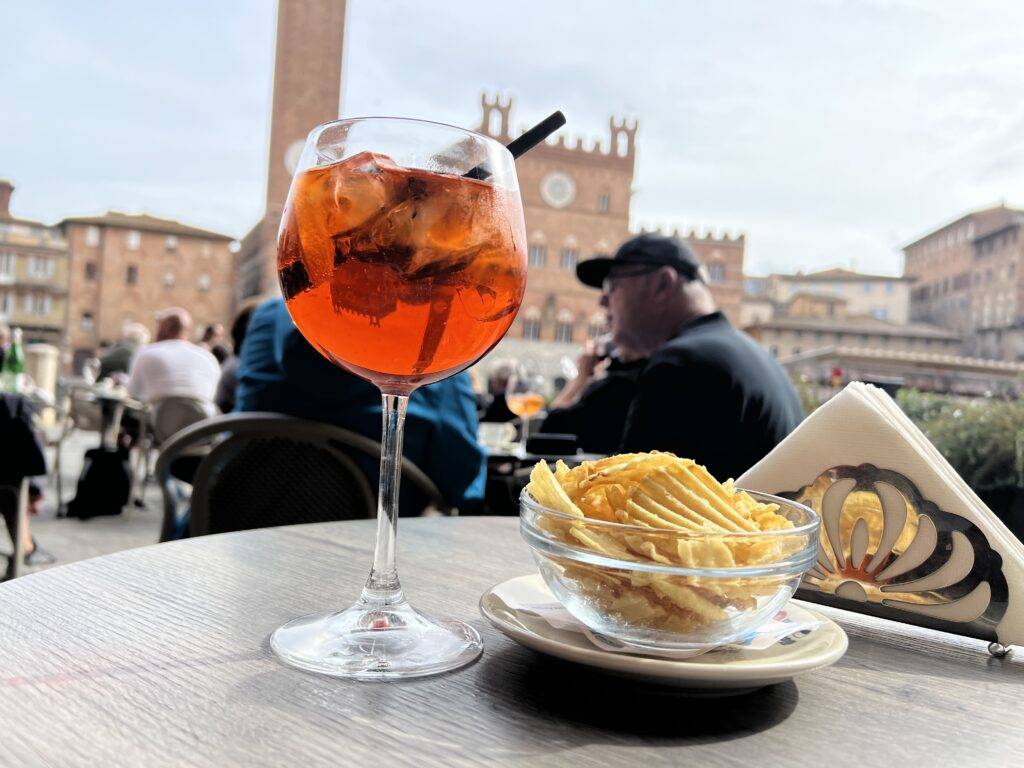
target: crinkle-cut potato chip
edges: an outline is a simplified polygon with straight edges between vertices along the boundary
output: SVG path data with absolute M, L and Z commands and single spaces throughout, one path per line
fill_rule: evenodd
M 726 568 L 776 562 L 799 550 L 804 543 L 799 536 L 777 536 L 758 541 L 740 535 L 735 542 L 721 534 L 775 531 L 794 527 L 791 522 L 778 513 L 778 505 L 761 503 L 733 485 L 732 479 L 721 484 L 697 462 L 663 452 L 616 455 L 570 468 L 559 460 L 553 472 L 543 460 L 532 469 L 528 489 L 538 504 L 574 519 L 569 520 L 543 519 L 540 525 L 571 546 L 619 560 L 691 568 Z M 757 580 L 668 575 L 563 561 L 564 576 L 575 581 L 581 593 L 621 619 L 637 625 L 673 631 L 690 631 L 727 618 L 726 610 L 754 608 L 758 594 L 772 594 L 780 585 Z M 604 523 L 618 523 L 629 528 L 619 528 Z

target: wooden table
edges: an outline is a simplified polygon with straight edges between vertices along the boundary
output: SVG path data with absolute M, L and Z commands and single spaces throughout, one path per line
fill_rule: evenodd
M 477 598 L 491 584 L 534 570 L 513 518 L 402 519 L 400 526 L 400 567 L 415 606 L 469 621 L 481 631 L 487 647 L 479 663 L 453 674 L 398 683 L 356 683 L 307 674 L 279 664 L 266 646 L 269 632 L 297 615 L 344 605 L 356 596 L 369 565 L 374 522 L 361 521 L 246 532 L 157 545 L 69 565 L 0 585 L 0 765 L 398 766 L 743 766 L 1000 766 L 1021 765 L 1024 754 L 1024 660 L 990 658 L 982 643 L 844 614 L 851 641 L 847 655 L 833 668 L 738 698 L 690 700 L 672 691 L 646 687 L 536 655 L 495 632 L 477 613 Z

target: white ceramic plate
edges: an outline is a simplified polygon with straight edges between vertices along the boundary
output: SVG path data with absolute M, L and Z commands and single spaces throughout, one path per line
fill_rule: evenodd
M 497 585 L 483 594 L 479 605 L 482 615 L 502 632 L 528 648 L 566 660 L 599 668 L 613 674 L 638 678 L 645 681 L 710 693 L 715 690 L 721 695 L 740 693 L 787 680 L 799 675 L 829 666 L 842 656 L 848 645 L 846 634 L 838 625 L 806 603 L 793 601 L 824 624 L 786 644 L 777 643 L 765 650 L 723 648 L 687 660 L 673 660 L 607 652 L 593 645 L 579 632 L 556 629 L 536 615 L 511 608 L 494 591 L 503 585 Z M 517 577 L 509 582 L 529 581 L 529 588 L 550 593 L 539 575 Z

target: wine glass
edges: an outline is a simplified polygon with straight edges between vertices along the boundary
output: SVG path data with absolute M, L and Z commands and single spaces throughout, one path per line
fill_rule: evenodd
M 506 405 L 521 421 L 521 448 L 524 452 L 529 433 L 531 419 L 541 412 L 546 402 L 545 394 L 548 390 L 547 379 L 534 361 L 521 361 L 515 365 L 509 378 L 505 394 Z
M 396 571 L 395 549 L 403 427 L 409 395 L 419 386 L 455 375 L 485 355 L 505 335 L 521 304 L 526 280 L 525 227 L 514 161 L 506 147 L 486 136 L 439 123 L 393 118 L 364 118 L 338 121 L 316 127 L 308 136 L 292 182 L 279 233 L 278 273 L 286 305 L 300 333 L 330 361 L 376 384 L 382 393 L 383 422 L 376 548 L 369 576 L 357 602 L 343 611 L 299 618 L 278 629 L 271 638 L 272 649 L 286 662 L 310 670 L 342 677 L 384 679 L 423 676 L 457 668 L 475 660 L 483 648 L 477 631 L 463 622 L 431 619 L 409 606 Z

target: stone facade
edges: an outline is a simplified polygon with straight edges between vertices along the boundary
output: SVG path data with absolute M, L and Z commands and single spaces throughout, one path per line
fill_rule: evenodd
M 816 294 L 844 299 L 848 313 L 852 315 L 867 315 L 899 324 L 907 323 L 910 319 L 910 294 L 912 279 L 906 277 L 878 275 L 837 268 L 812 273 L 776 274 L 767 277 L 767 297 L 778 303 L 785 303 L 798 294 Z
M 68 246 L 60 229 L 34 221 L 12 217 L 10 213 L 10 202 L 14 187 L 8 181 L 0 181 L 0 321 L 22 329 L 24 343 L 42 342 L 61 346 L 64 339 L 67 313 L 68 259 Z
M 339 118 L 341 74 L 346 7 L 346 0 L 278 0 L 278 12 L 266 204 L 264 216 L 241 241 L 235 291 L 239 299 L 278 291 L 276 271 L 276 235 L 292 176 L 307 135 L 314 126 Z
M 963 341 L 958 334 L 938 327 L 924 324 L 897 324 L 862 315 L 835 318 L 810 316 L 804 317 L 778 317 L 749 325 L 745 331 L 774 356 L 783 360 L 825 348 L 844 347 L 892 352 L 915 352 L 956 355 Z
M 529 253 L 527 289 L 521 311 L 508 336 L 521 339 L 577 344 L 601 331 L 605 319 L 598 306 L 598 292 L 579 283 L 575 276 L 575 263 L 598 254 L 610 254 L 629 235 L 629 210 L 635 164 L 636 123 L 610 119 L 607 141 L 585 146 L 579 138 L 567 142 L 564 136 L 538 146 L 518 159 L 516 165 L 523 202 Z M 512 100 L 483 96 L 481 122 L 476 129 L 504 143 L 511 141 Z
M 970 328 L 972 332 L 968 344 L 968 351 L 973 354 L 1005 360 L 1023 360 L 1019 328 L 1024 324 L 1024 281 L 1020 272 L 1024 267 L 1024 213 L 1019 219 L 973 240 L 974 254 L 970 293 Z
M 70 255 L 68 290 L 67 343 L 77 361 L 90 355 L 100 347 L 120 339 L 125 323 L 139 322 L 153 329 L 155 315 L 159 310 L 176 306 L 184 307 L 191 313 L 197 327 L 217 322 L 227 325 L 232 321 L 234 260 L 229 236 L 145 215 L 131 215 L 111 212 L 101 216 L 64 219 L 59 225 L 67 241 Z
M 989 278 L 988 272 L 991 268 L 976 247 L 976 241 L 983 241 L 990 235 L 1024 219 L 1024 212 L 1002 205 L 966 214 L 907 245 L 903 250 L 905 258 L 905 275 L 916 279 L 911 294 L 911 319 L 940 325 L 968 335 L 968 347 L 975 328 L 987 325 L 983 316 L 985 299 L 991 295 L 989 288 L 994 285 L 1000 291 L 995 294 L 1014 299 L 1012 313 L 1015 320 L 1020 307 L 1015 290 L 1007 290 L 1005 275 Z M 995 317 L 996 298 L 991 299 L 989 322 Z M 1010 302 L 1004 298 L 1004 313 L 1009 311 Z M 1020 274 L 1013 282 L 1019 285 Z

